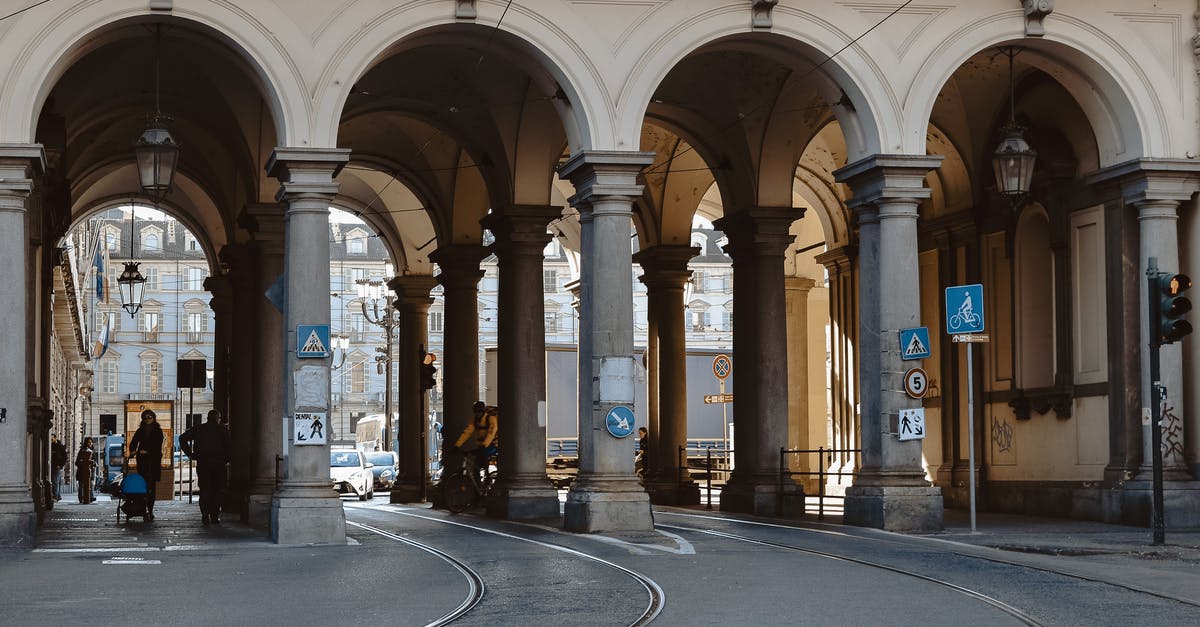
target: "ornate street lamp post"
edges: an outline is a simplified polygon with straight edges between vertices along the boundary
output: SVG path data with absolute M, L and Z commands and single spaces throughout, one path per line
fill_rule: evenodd
M 399 312 L 393 307 L 394 297 L 386 288 L 383 280 L 361 279 L 356 282 L 357 293 L 361 301 L 363 314 L 367 321 L 382 328 L 385 332 L 386 346 L 382 351 L 385 379 L 385 395 L 384 406 L 385 422 L 387 433 L 385 450 L 391 451 L 394 438 L 391 407 L 392 401 L 393 361 L 392 357 L 393 331 L 399 324 Z
M 1010 200 L 1014 208 L 1018 208 L 1030 190 L 1033 171 L 1036 160 L 1036 153 L 1024 139 L 1024 129 L 1015 119 L 1015 90 L 1013 70 L 1013 59 L 1017 50 L 1013 47 L 1008 47 L 1003 52 L 1008 56 L 1009 64 L 1010 119 L 1001 129 L 1005 136 L 994 152 L 993 163 L 998 192 Z

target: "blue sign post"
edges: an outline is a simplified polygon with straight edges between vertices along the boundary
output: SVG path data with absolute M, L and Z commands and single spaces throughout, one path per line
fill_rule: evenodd
M 620 405 L 612 408 L 608 413 L 606 417 L 606 427 L 610 434 L 617 438 L 625 438 L 633 432 L 634 428 L 635 419 L 633 411 L 629 407 Z
M 329 356 L 330 338 L 330 325 L 297 325 L 297 358 L 324 358 Z
M 973 284 L 945 288 L 946 321 L 946 332 L 951 335 L 981 333 L 985 330 L 983 286 L 979 284 Z

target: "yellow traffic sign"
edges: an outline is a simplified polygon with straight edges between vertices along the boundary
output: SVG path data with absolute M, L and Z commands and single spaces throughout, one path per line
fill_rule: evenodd
M 733 394 L 729 393 L 724 394 L 704 395 L 704 402 L 707 404 L 712 404 L 733 403 Z

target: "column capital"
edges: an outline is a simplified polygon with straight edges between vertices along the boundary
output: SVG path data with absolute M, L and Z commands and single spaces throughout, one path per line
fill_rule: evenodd
M 32 192 L 34 184 L 33 179 L 45 170 L 46 156 L 41 144 L 0 144 L 0 196 L 16 196 L 23 199 Z M 25 211 L 23 200 L 19 206 L 9 203 L 0 203 L 0 210 L 14 210 Z
M 266 170 L 270 176 L 280 180 L 281 188 L 276 195 L 276 200 L 282 201 L 286 198 L 301 197 L 312 195 L 333 197 L 338 191 L 338 184 L 333 180 L 349 160 L 351 152 L 349 149 L 332 148 L 310 148 L 276 147 L 266 165 Z
M 895 155 L 875 154 L 845 166 L 833 172 L 836 182 L 845 183 L 851 187 L 854 196 L 846 203 L 854 211 L 872 211 L 883 201 L 909 202 L 915 205 L 931 196 L 932 190 L 924 186 L 925 175 L 941 165 L 943 157 L 931 155 Z
M 248 203 L 237 217 L 238 224 L 251 234 L 252 239 L 260 246 L 263 251 L 269 253 L 282 254 L 285 240 L 285 214 L 286 208 L 283 204 L 275 203 Z
M 761 256 L 769 256 L 782 255 L 794 242 L 795 237 L 789 232 L 793 222 L 803 217 L 803 209 L 776 207 L 757 207 L 748 209 L 726 216 L 714 221 L 714 227 L 725 233 L 729 239 L 729 244 L 723 248 L 731 257 L 735 258 L 746 255 Z
M 1128 204 L 1137 206 L 1144 202 L 1170 200 L 1178 202 L 1189 200 L 1200 188 L 1200 164 L 1193 160 L 1145 158 L 1133 160 L 1098 170 L 1085 176 L 1085 182 L 1089 185 L 1118 190 L 1123 200 Z
M 785 290 L 793 291 L 808 292 L 816 286 L 816 280 L 808 277 L 790 276 L 785 276 L 784 280 Z
M 502 257 L 511 252 L 523 252 L 530 253 L 536 250 L 538 256 L 553 236 L 546 230 L 549 223 L 562 215 L 562 208 L 551 205 L 512 205 L 493 212 L 480 221 L 482 225 L 492 231 L 496 241 L 491 246 L 492 250 Z
M 437 277 L 437 281 L 448 289 L 459 288 L 475 288 L 485 272 L 480 267 L 480 262 L 488 256 L 490 251 L 485 246 L 461 244 L 440 247 L 428 255 L 431 261 L 438 264 L 441 272 Z
M 857 247 L 850 245 L 845 245 L 831 249 L 815 256 L 815 261 L 823 266 L 831 273 L 836 273 L 850 270 L 854 260 L 857 256 Z
M 700 248 L 680 245 L 660 245 L 638 251 L 633 256 L 633 261 L 642 266 L 643 273 L 639 280 L 649 288 L 682 288 L 692 275 L 688 265 L 689 261 L 700 253 Z
M 575 153 L 559 169 L 560 177 L 569 179 L 575 187 L 576 193 L 569 201 L 572 206 L 588 205 L 597 197 L 613 196 L 633 198 L 641 195 L 643 186 L 637 183 L 637 178 L 645 166 L 652 164 L 656 153 L 637 151 L 604 151 L 594 150 Z
M 396 295 L 395 307 L 402 312 L 416 312 L 421 313 L 426 312 L 434 300 L 430 295 L 431 291 L 438 283 L 437 278 L 431 275 L 402 275 L 389 280 L 387 285 Z
M 204 288 L 213 295 L 209 302 L 210 308 L 215 312 L 223 315 L 231 312 L 233 304 L 232 300 L 233 292 L 233 287 L 232 282 L 229 276 L 225 274 L 213 275 L 206 278 L 203 284 Z

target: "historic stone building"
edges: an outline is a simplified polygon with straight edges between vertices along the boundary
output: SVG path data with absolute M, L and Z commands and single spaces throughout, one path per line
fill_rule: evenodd
M 0 377 L 0 535 L 10 545 L 30 542 L 45 501 L 45 435 L 57 412 L 70 411 L 86 349 L 71 327 L 70 262 L 56 251 L 69 225 L 119 203 L 153 196 L 195 233 L 210 265 L 215 323 L 214 402 L 234 417 L 233 488 L 247 516 L 280 543 L 339 542 L 345 535 L 341 504 L 328 488 L 325 447 L 296 445 L 292 416 L 331 411 L 330 360 L 298 357 L 297 327 L 330 323 L 328 206 L 345 207 L 373 226 L 396 264 L 401 442 L 419 442 L 422 395 L 414 355 L 427 343 L 432 289 L 444 290 L 442 375 L 448 430 L 459 429 L 479 386 L 477 297 L 482 258 L 495 254 L 503 477 L 489 514 L 514 519 L 559 516 L 559 502 L 545 472 L 540 410 L 546 315 L 544 251 L 552 236 L 578 255 L 580 472 L 566 500 L 564 526 L 579 531 L 649 528 L 651 503 L 693 499 L 688 485 L 642 488 L 633 476 L 632 443 L 605 431 L 608 412 L 634 399 L 632 264 L 640 264 L 647 291 L 652 442 L 665 461 L 686 436 L 685 295 L 697 213 L 723 232 L 733 267 L 732 316 L 737 467 L 721 499 L 729 511 L 773 513 L 794 508 L 802 490 L 778 479 L 778 451 L 802 433 L 845 451 L 833 465 L 856 474 L 847 489 L 846 521 L 894 529 L 939 528 L 945 506 L 964 506 L 973 448 L 982 508 L 1145 523 L 1149 516 L 1150 407 L 1162 402 L 1168 526 L 1200 526 L 1194 337 L 1163 347 L 1161 399 L 1151 392 L 1145 278 L 1148 257 L 1165 270 L 1197 273 L 1198 117 L 1195 1 L 980 0 L 943 2 L 774 0 L 307 2 L 180 0 L 59 1 L 11 10 L 0 30 L 0 248 L 10 278 L 0 284 L 0 333 L 11 339 Z M 143 123 L 155 111 L 172 116 L 166 127 L 180 149 L 174 182 L 140 178 L 132 142 L 141 135 L 157 146 L 165 128 Z M 418 451 L 404 451 L 396 502 L 418 498 L 425 471 Z M 990 341 L 968 350 L 947 336 L 946 317 L 985 321 Z M 900 329 L 928 326 L 931 356 L 919 362 L 903 360 Z M 946 309 L 943 288 L 981 283 L 983 302 Z M 914 399 L 903 390 L 905 371 L 921 362 L 936 393 Z M 900 439 L 911 409 L 924 409 L 924 439 Z M 813 370 L 823 370 L 828 345 L 830 394 L 811 384 Z M 284 479 L 275 487 L 275 455 L 283 455 Z

